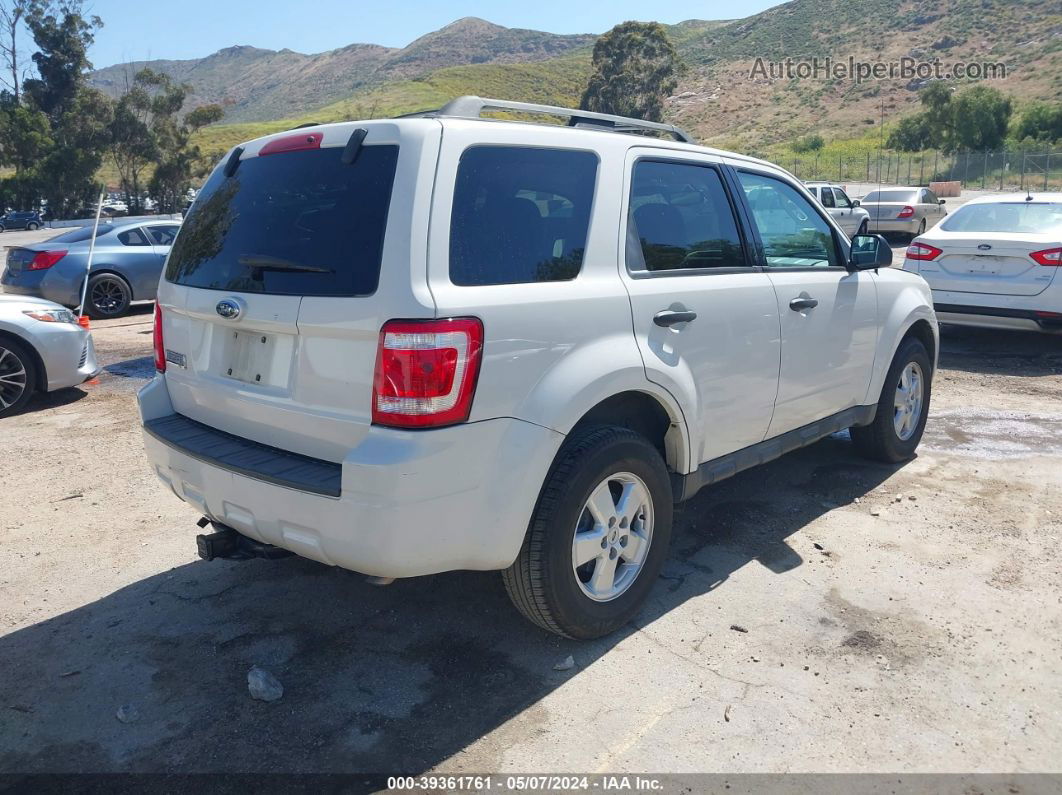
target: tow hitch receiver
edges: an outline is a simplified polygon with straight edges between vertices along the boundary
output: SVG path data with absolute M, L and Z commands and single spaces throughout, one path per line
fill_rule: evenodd
M 294 553 L 276 546 L 259 542 L 244 535 L 230 527 L 207 520 L 217 530 L 209 534 L 197 534 L 196 539 L 197 550 L 200 558 L 208 562 L 218 558 L 230 560 L 248 560 L 254 558 L 277 559 L 290 556 Z

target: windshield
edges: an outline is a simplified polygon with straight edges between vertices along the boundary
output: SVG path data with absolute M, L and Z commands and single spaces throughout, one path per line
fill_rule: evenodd
M 1008 202 L 1001 203 L 966 205 L 961 207 L 940 225 L 945 231 L 978 233 L 987 232 L 1011 232 L 1062 235 L 1062 203 L 1040 203 Z
M 918 191 L 894 190 L 884 190 L 882 191 L 872 191 L 865 196 L 861 203 L 866 204 L 877 202 L 896 203 L 916 203 L 918 198 Z
M 226 178 L 223 169 L 217 169 L 199 194 L 175 242 L 167 263 L 166 280 L 178 284 L 209 289 L 289 295 L 344 296 L 370 295 L 375 291 L 380 271 L 385 227 L 398 154 L 398 146 L 364 146 L 354 164 L 341 163 L 342 146 L 253 157 L 241 162 L 234 176 Z

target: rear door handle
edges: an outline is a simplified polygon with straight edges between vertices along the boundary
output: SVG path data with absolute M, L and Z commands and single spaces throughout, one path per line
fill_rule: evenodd
M 684 311 L 664 310 L 659 312 L 654 316 L 653 320 L 656 325 L 663 327 L 668 327 L 680 323 L 689 322 L 697 318 L 696 312 L 690 311 Z
M 800 297 L 790 301 L 789 306 L 791 310 L 799 312 L 808 309 L 816 308 L 819 302 L 815 299 L 808 297 Z

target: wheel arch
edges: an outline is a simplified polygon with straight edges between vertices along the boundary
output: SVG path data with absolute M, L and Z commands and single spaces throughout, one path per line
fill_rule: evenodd
M 33 343 L 24 337 L 6 329 L 0 327 L 0 341 L 7 340 L 15 342 L 27 350 L 30 356 L 32 357 L 36 372 L 36 378 L 35 389 L 40 392 L 47 392 L 47 385 L 48 381 L 45 363 Z
M 580 429 L 595 425 L 615 425 L 628 428 L 645 437 L 657 448 L 670 471 L 683 474 L 688 468 L 689 456 L 689 445 L 685 422 L 677 406 L 657 394 L 641 389 L 628 389 L 606 397 L 584 411 L 568 433 L 573 433 Z
M 877 403 L 888 371 L 901 345 L 910 337 L 918 338 L 926 347 L 935 372 L 939 355 L 939 333 L 935 315 L 931 307 L 922 297 L 920 292 L 904 290 L 894 303 L 881 328 L 878 357 L 875 362 L 873 376 L 864 403 L 868 405 Z

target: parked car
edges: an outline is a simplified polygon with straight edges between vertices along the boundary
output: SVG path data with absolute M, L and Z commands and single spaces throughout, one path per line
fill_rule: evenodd
M 41 228 L 43 221 L 40 213 L 35 211 L 11 211 L 0 217 L 0 232 L 17 229 L 32 231 Z
M 869 213 L 869 231 L 882 233 L 887 232 L 896 232 L 906 234 L 912 238 L 922 234 L 946 216 L 945 200 L 938 198 L 930 189 L 917 187 L 898 187 L 871 191 L 861 201 L 861 207 Z
M 100 223 L 86 298 L 85 312 L 92 318 L 112 318 L 126 314 L 132 302 L 154 299 L 163 264 L 180 226 L 176 221 L 159 220 L 128 224 Z M 8 249 L 7 266 L 0 283 L 7 293 L 38 296 L 69 307 L 78 306 L 85 277 L 92 230 L 91 224 L 39 243 Z
M 992 195 L 969 201 L 932 230 L 916 238 L 908 248 L 904 268 L 920 274 L 930 285 L 939 321 L 970 326 L 1035 330 L 1062 334 L 1062 282 L 1056 277 L 1062 263 L 1062 193 Z
M 47 392 L 78 385 L 95 376 L 99 371 L 91 334 L 79 325 L 75 316 L 66 308 L 45 300 L 0 293 L 0 417 L 15 413 L 24 407 L 35 392 Z
M 260 138 L 232 149 L 203 187 L 171 252 L 158 294 L 154 339 L 157 376 L 138 394 L 148 458 L 166 486 L 214 524 L 215 532 L 196 538 L 203 558 L 292 553 L 384 580 L 459 569 L 501 570 L 512 601 L 526 617 L 552 632 L 583 639 L 608 633 L 631 619 L 647 596 L 667 555 L 674 503 L 723 478 L 846 428 L 863 454 L 896 462 L 913 456 L 925 423 L 937 351 L 937 326 L 924 280 L 891 267 L 891 248 L 878 236 L 849 238 L 798 181 L 769 162 L 696 146 L 672 126 L 558 108 L 466 97 L 423 117 L 333 124 Z M 571 127 L 480 118 L 485 108 L 568 116 Z M 665 134 L 675 141 L 625 133 L 629 130 Z
M 118 200 L 113 201 L 109 201 L 103 204 L 101 209 L 101 213 L 106 216 L 111 217 L 123 216 L 128 215 L 128 206 L 125 201 Z
M 842 186 L 826 182 L 807 182 L 805 184 L 810 193 L 823 205 L 846 234 L 850 237 L 867 234 L 870 214 L 861 206 L 861 201 L 850 199 Z

